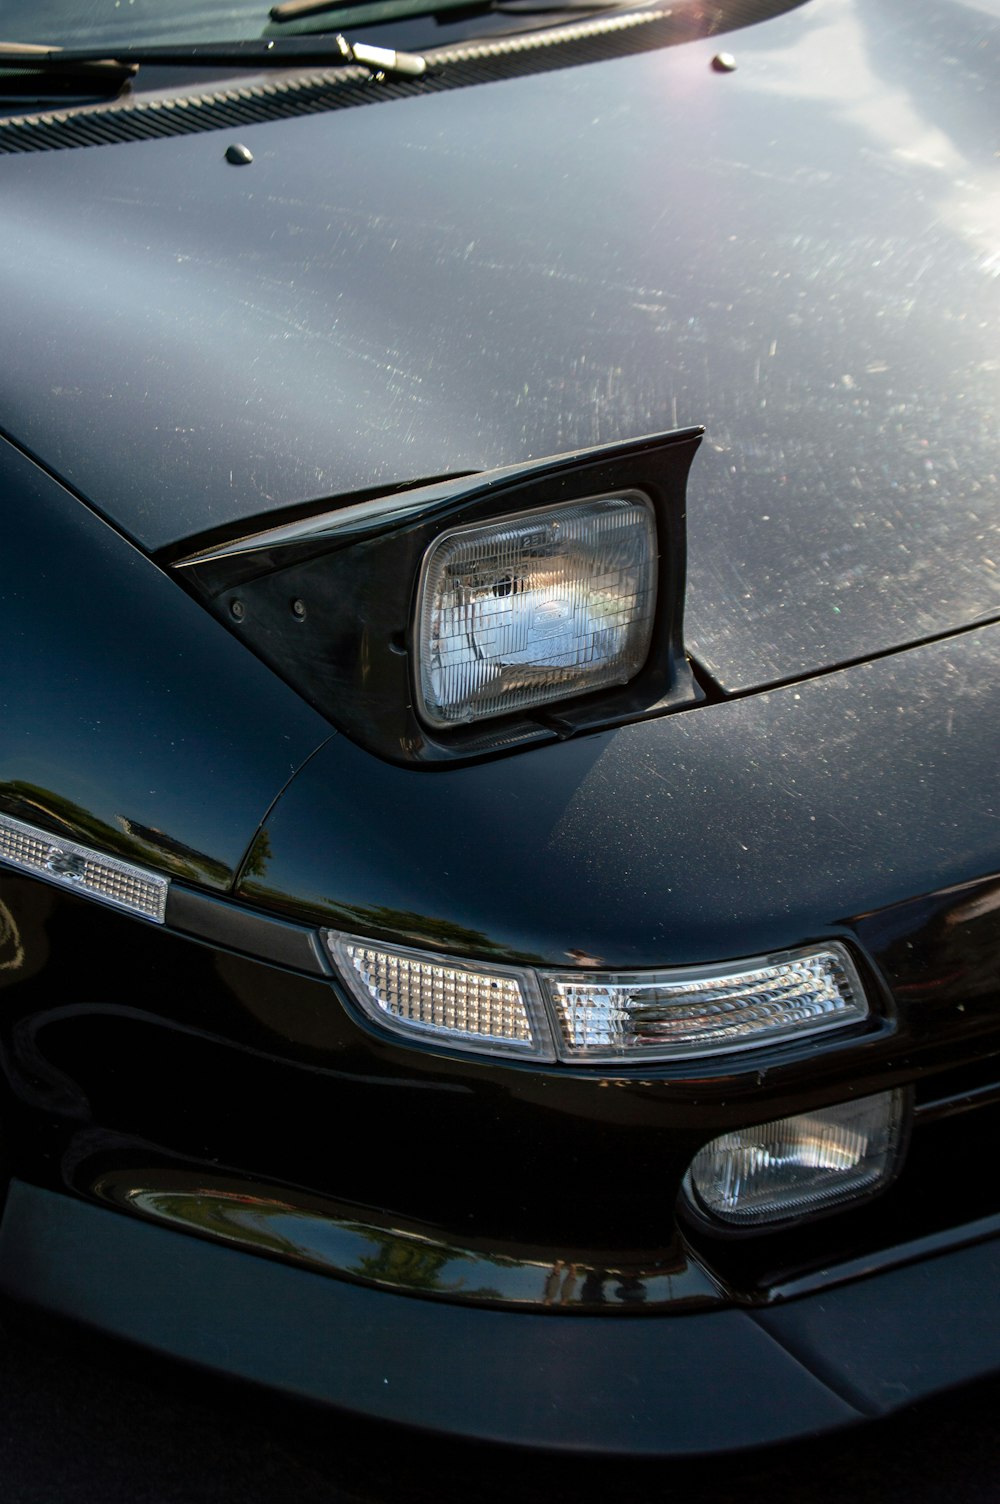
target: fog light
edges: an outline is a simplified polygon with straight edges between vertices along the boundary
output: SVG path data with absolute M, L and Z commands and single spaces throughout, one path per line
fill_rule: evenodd
M 752 1227 L 789 1221 L 861 1198 L 885 1187 L 896 1173 L 905 1139 L 907 1094 L 896 1090 L 725 1134 L 705 1146 L 693 1160 L 685 1182 L 686 1194 L 697 1208 L 730 1225 Z
M 656 604 L 656 527 L 651 503 L 639 493 L 630 493 L 553 506 L 443 533 L 431 546 L 424 561 L 416 611 L 419 709 L 424 720 L 436 727 L 455 726 L 626 682 L 642 668 L 649 650 Z

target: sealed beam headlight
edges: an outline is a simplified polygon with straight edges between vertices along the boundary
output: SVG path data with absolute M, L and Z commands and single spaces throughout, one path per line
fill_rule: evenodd
M 431 727 L 453 727 L 624 683 L 640 671 L 649 653 L 656 607 L 657 551 L 654 512 L 648 499 L 635 491 L 558 505 L 444 532 L 429 548 L 422 567 L 416 610 L 417 695 L 421 715 Z
M 749 1049 L 801 1037 L 864 1020 L 869 1012 L 864 990 L 847 950 L 834 941 L 826 945 L 725 964 L 652 973 L 581 972 L 543 975 L 542 982 L 558 1023 L 557 1050 L 563 1059 L 581 1061 L 670 1060 Z
M 552 1052 L 548 1032 L 533 985 L 531 974 L 515 968 L 462 962 L 447 956 L 379 944 L 324 929 L 323 938 L 341 974 L 364 1013 L 382 1026 L 413 1040 L 420 1037 L 477 1052 L 552 1059 Z
M 694 1159 L 685 1181 L 685 1193 L 696 1209 L 728 1225 L 754 1228 L 783 1222 L 830 1209 L 870 1195 L 888 1185 L 898 1168 L 906 1138 L 908 1096 L 896 1090 L 725 1134 L 709 1143 Z

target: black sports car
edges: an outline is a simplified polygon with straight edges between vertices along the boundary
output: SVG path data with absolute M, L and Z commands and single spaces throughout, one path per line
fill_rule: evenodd
M 8 1189 L 0 1234 L 0 1291 L 150 1347 L 379 1419 L 516 1444 L 650 1455 L 732 1448 L 835 1427 L 1000 1367 L 1000 1202 L 992 1160 L 1000 1115 L 1000 0 L 282 0 L 268 14 L 262 0 L 16 0 L 4 7 L 0 53 L 0 1078 Z

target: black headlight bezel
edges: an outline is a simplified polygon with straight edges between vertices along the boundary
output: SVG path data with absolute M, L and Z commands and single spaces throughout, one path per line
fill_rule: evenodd
M 702 698 L 684 654 L 682 627 L 685 568 L 685 486 L 702 429 L 689 429 L 470 476 L 359 503 L 352 497 L 310 519 L 214 545 L 173 562 L 178 577 L 247 645 L 340 730 L 379 756 L 406 765 L 439 765 L 468 760 L 662 712 Z M 414 690 L 414 609 L 422 562 L 431 543 L 448 528 L 621 491 L 638 491 L 650 499 L 656 519 L 658 554 L 657 608 L 649 653 L 641 670 L 625 685 L 574 696 L 539 708 L 448 730 L 432 729 L 419 717 Z

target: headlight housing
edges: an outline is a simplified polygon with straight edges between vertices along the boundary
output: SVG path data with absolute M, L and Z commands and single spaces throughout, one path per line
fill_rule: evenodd
M 366 499 L 351 498 L 318 516 L 195 552 L 173 563 L 181 578 L 224 622 L 330 720 L 360 744 L 395 762 L 428 764 L 462 760 L 663 712 L 702 698 L 684 654 L 681 629 L 685 562 L 685 482 L 702 431 L 691 429 Z

